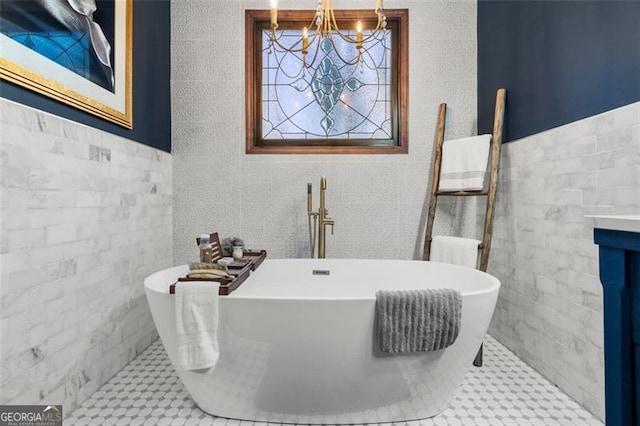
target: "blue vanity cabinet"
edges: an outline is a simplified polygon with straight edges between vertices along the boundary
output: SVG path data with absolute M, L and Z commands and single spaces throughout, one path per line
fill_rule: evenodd
M 640 415 L 638 412 L 640 405 L 640 342 L 640 331 L 636 330 L 635 333 L 635 343 L 636 341 L 635 350 L 635 366 L 636 388 L 636 400 L 635 404 L 636 410 L 636 423 L 640 422 L 639 421 Z
M 595 218 L 594 240 L 599 246 L 600 280 L 603 286 L 605 373 L 605 413 L 607 425 L 633 425 L 640 426 L 640 216 L 602 216 Z

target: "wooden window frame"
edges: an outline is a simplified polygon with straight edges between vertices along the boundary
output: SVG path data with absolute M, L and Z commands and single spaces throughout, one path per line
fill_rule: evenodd
M 362 140 L 358 145 L 346 144 L 344 139 L 291 140 L 266 142 L 261 139 L 260 134 L 262 115 L 262 64 L 261 31 L 270 26 L 270 10 L 245 10 L 245 68 L 246 116 L 245 120 L 246 134 L 246 154 L 408 154 L 408 106 L 409 28 L 408 9 L 390 9 L 384 11 L 387 21 L 395 30 L 392 49 L 393 60 L 392 71 L 392 100 L 391 105 L 393 120 L 393 132 L 396 145 L 377 146 L 368 140 Z M 290 25 L 301 28 L 309 23 L 313 10 L 279 10 L 278 19 L 281 28 Z M 346 27 L 359 20 L 372 26 L 376 23 L 360 17 L 372 15 L 371 10 L 335 10 L 336 19 Z

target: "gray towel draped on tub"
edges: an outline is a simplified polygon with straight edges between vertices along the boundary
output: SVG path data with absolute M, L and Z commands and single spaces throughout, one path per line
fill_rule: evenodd
M 376 292 L 376 306 L 378 326 L 378 336 L 381 352 L 395 354 L 400 353 L 433 351 L 443 349 L 454 343 L 460 331 L 462 302 L 460 292 L 450 289 L 428 289 L 424 290 L 385 290 Z

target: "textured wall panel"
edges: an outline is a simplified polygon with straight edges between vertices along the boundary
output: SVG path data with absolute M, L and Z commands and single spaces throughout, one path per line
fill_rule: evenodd
M 229 1 L 172 2 L 172 94 L 175 216 L 174 245 L 176 263 L 184 263 L 198 255 L 193 239 L 197 234 L 215 230 L 223 236 L 239 236 L 251 247 L 268 249 L 270 257 L 308 257 L 306 202 L 306 182 L 313 182 L 316 208 L 320 175 L 326 175 L 328 182 L 327 207 L 336 221 L 335 236 L 327 236 L 327 257 L 348 257 L 417 258 L 421 257 L 425 210 L 424 203 L 431 171 L 431 158 L 438 106 L 442 102 L 449 103 L 448 137 L 474 135 L 476 124 L 476 5 L 474 1 L 387 1 L 384 8 L 410 8 L 410 32 L 409 155 L 246 155 L 244 121 L 244 10 L 269 7 L 264 1 Z M 448 208 L 443 200 L 443 214 L 439 229 L 444 233 L 475 233 L 475 205 L 469 199 L 467 204 Z M 374 3 L 363 1 L 336 3 L 337 7 L 370 8 Z M 314 7 L 314 3 L 283 1 L 278 5 L 282 8 Z M 212 19 L 209 11 L 214 7 L 222 19 Z

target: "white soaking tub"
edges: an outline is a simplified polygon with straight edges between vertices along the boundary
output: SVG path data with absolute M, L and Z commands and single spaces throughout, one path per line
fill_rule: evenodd
M 438 414 L 447 407 L 468 370 L 483 340 L 495 307 L 500 284 L 495 277 L 479 271 L 453 265 L 419 261 L 385 260 L 305 259 L 271 260 L 267 259 L 231 296 L 221 296 L 219 306 L 219 335 L 220 357 L 216 366 L 206 373 L 177 371 L 186 389 L 201 409 L 216 416 L 264 422 L 291 423 L 340 424 L 394 422 L 427 418 Z M 440 351 L 392 356 L 378 352 L 375 325 L 375 293 L 378 289 L 454 288 L 462 293 L 462 324 L 460 334 L 453 345 Z M 186 265 L 157 272 L 145 280 L 145 289 L 155 324 L 171 362 L 176 365 L 176 338 L 174 296 L 169 294 L 169 285 L 189 269 Z M 313 275 L 314 270 L 330 270 L 330 275 Z

